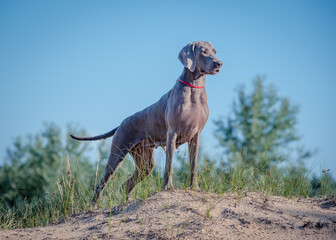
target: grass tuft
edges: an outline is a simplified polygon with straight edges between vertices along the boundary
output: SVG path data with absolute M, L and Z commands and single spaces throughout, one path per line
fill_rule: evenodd
M 221 168 L 217 167 L 215 163 L 207 158 L 201 158 L 198 173 L 198 181 L 201 191 L 222 194 L 228 192 L 237 194 L 239 204 L 246 191 L 260 191 L 268 195 L 276 195 L 288 197 L 297 197 L 322 196 L 327 197 L 335 195 L 335 183 L 329 170 L 323 170 L 320 178 L 310 179 L 310 173 L 304 168 L 299 168 L 292 166 L 281 168 L 275 165 L 268 169 L 259 169 L 241 161 L 233 167 Z M 91 202 L 94 190 L 102 174 L 98 162 L 95 174 L 90 181 L 85 181 L 81 175 L 81 171 L 73 171 L 69 157 L 66 157 L 64 172 L 60 176 L 55 184 L 56 187 L 45 193 L 43 197 L 31 203 L 23 204 L 13 208 L 8 205 L 4 199 L 0 198 L 0 229 L 24 228 L 45 225 L 52 223 L 81 212 L 92 210 L 92 206 Z M 133 173 L 135 168 L 133 161 L 127 157 L 119 169 L 114 175 L 107 186 L 102 197 L 98 203 L 99 208 L 108 208 L 124 204 L 127 199 L 126 193 L 122 187 L 122 183 L 126 181 Z M 132 199 L 140 199 L 145 200 L 154 193 L 162 190 L 163 183 L 162 170 L 156 168 L 148 177 L 136 186 L 129 196 Z M 175 169 L 174 175 L 174 180 L 175 188 L 189 189 L 190 180 L 190 171 L 187 164 L 188 160 L 186 155 L 179 159 L 182 167 Z M 211 211 L 214 206 L 210 204 L 205 215 L 207 219 L 211 219 Z

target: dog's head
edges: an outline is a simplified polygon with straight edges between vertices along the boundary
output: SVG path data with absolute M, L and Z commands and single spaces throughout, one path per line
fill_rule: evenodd
M 198 42 L 191 43 L 184 47 L 180 52 L 178 57 L 182 64 L 192 72 L 198 71 L 202 74 L 209 74 L 213 75 L 219 72 L 222 65 L 222 63 L 216 56 L 216 51 L 210 42 L 200 41 L 196 41 Z

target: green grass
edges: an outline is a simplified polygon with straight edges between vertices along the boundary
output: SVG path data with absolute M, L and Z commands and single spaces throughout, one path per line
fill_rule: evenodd
M 205 158 L 201 158 L 199 162 L 198 181 L 201 191 L 208 192 L 212 192 L 222 194 L 228 192 L 237 194 L 239 204 L 244 192 L 249 191 L 260 191 L 268 195 L 276 195 L 288 197 L 331 196 L 335 194 L 335 183 L 330 175 L 329 171 L 324 171 L 320 179 L 311 180 L 309 171 L 302 167 L 290 166 L 283 168 L 274 165 L 269 169 L 257 169 L 241 162 L 230 169 L 218 168 L 214 162 Z M 0 198 L 0 229 L 25 228 L 46 225 L 72 215 L 90 210 L 92 210 L 91 202 L 94 190 L 100 179 L 102 169 L 98 170 L 99 162 L 97 165 L 97 170 L 93 181 L 89 182 L 81 180 L 80 171 L 75 174 L 72 173 L 69 159 L 66 157 L 66 163 L 67 169 L 59 178 L 53 189 L 49 192 L 45 193 L 44 197 L 31 203 L 23 204 L 15 208 L 12 208 L 6 204 L 5 200 Z M 131 160 L 126 158 L 120 168 L 112 178 L 106 188 L 102 197 L 98 203 L 98 207 L 103 208 L 108 208 L 126 203 L 126 194 L 120 185 L 131 176 L 134 170 L 134 165 Z M 137 185 L 130 195 L 131 199 L 136 199 L 140 198 L 144 200 L 154 193 L 162 190 L 163 181 L 161 172 L 162 170 L 156 168 L 152 174 L 148 176 L 145 180 Z M 175 188 L 187 189 L 189 187 L 190 175 L 188 161 L 185 156 L 178 159 L 183 166 L 175 170 L 174 175 L 174 182 Z M 210 218 L 212 206 L 209 206 L 207 217 Z

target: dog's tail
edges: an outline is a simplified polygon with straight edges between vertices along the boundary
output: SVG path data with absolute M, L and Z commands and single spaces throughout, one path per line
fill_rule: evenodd
M 119 127 L 116 128 L 104 134 L 92 137 L 78 137 L 73 135 L 69 135 L 74 139 L 84 141 L 91 141 L 105 139 L 113 136 Z

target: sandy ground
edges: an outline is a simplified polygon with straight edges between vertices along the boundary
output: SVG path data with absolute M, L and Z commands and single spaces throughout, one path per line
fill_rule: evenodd
M 239 205 L 237 195 L 233 194 L 216 195 L 218 194 L 196 192 L 187 190 L 175 190 L 173 191 L 165 191 L 155 194 L 144 201 L 139 200 L 130 202 L 123 206 L 110 209 L 92 211 L 72 216 L 57 223 L 44 227 L 3 231 L 0 232 L 0 239 L 140 239 L 265 239 L 336 239 L 336 199 L 289 199 L 282 197 L 271 196 L 267 197 L 260 193 L 249 192 L 244 194 Z

